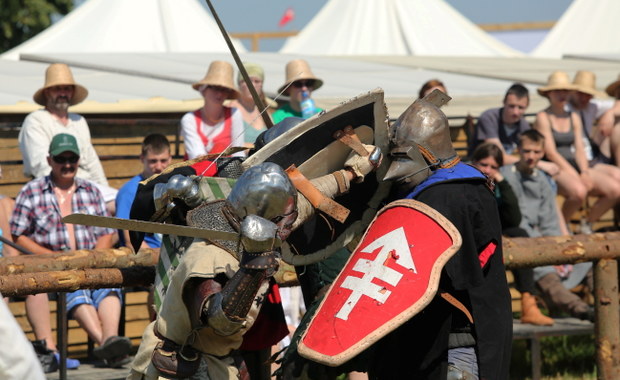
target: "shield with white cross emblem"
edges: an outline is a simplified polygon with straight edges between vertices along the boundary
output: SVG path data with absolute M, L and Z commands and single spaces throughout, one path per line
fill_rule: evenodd
M 363 238 L 327 293 L 302 338 L 298 348 L 299 353 L 306 358 L 330 366 L 338 366 L 350 359 L 411 318 L 429 304 L 437 292 L 442 268 L 461 246 L 461 236 L 452 223 L 431 207 L 414 200 L 398 200 L 381 209 L 367 230 Z

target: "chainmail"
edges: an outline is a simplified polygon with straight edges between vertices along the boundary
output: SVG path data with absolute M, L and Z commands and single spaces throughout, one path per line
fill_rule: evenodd
M 188 226 L 212 230 L 237 233 L 237 231 L 233 228 L 224 215 L 223 210 L 225 204 L 225 200 L 217 200 L 219 201 L 206 202 L 191 210 L 187 214 L 187 222 Z M 215 240 L 208 240 L 217 246 L 231 253 L 235 258 L 240 259 L 240 240 L 234 241 L 213 239 Z
M 242 159 L 238 157 L 221 157 L 217 159 L 217 168 L 219 177 L 234 178 L 240 177 L 243 172 L 243 169 L 241 165 Z

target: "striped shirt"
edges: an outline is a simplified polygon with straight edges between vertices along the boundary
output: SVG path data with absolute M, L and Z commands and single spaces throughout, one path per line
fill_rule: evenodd
M 46 176 L 28 182 L 22 189 L 17 197 L 14 211 L 10 222 L 11 234 L 15 236 L 26 235 L 38 244 L 53 251 L 61 251 L 70 250 L 71 245 L 68 231 L 61 219 L 61 213 L 50 176 Z M 99 190 L 88 181 L 75 177 L 76 188 L 72 197 L 72 212 L 77 213 L 83 213 L 91 215 L 108 216 L 103 198 Z M 74 229 L 76 249 L 94 249 L 98 238 L 104 235 L 111 234 L 115 231 L 109 228 L 75 225 Z

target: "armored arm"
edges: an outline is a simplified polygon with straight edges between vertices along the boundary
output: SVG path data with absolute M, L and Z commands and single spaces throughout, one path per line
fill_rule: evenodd
M 248 215 L 241 224 L 241 242 L 243 249 L 239 270 L 222 287 L 218 281 L 212 279 L 202 280 L 193 284 L 191 289 L 187 292 L 188 308 L 198 324 L 203 326 L 207 325 L 223 336 L 235 334 L 244 326 L 246 317 L 256 298 L 258 292 L 262 285 L 277 271 L 278 265 L 275 252 L 277 225 L 270 221 L 255 215 Z
M 311 183 L 324 197 L 332 199 L 340 195 L 348 192 L 351 186 L 351 182 L 362 182 L 366 175 L 378 167 L 380 164 L 382 156 L 379 148 L 372 145 L 363 145 L 369 153 L 367 156 L 363 156 L 354 151 L 351 152 L 345 164 L 345 169 L 340 170 L 330 174 L 310 180 Z M 299 192 L 297 202 L 299 215 L 292 229 L 295 229 L 313 215 L 315 207 L 310 200 Z

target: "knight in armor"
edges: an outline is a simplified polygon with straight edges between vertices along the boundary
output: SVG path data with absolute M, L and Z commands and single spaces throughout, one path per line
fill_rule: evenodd
M 212 230 L 236 233 L 239 237 L 237 241 L 219 240 L 186 239 L 176 269 L 170 272 L 169 284 L 163 296 L 157 319 L 146 328 L 128 379 L 154 379 L 161 377 L 204 379 L 228 379 L 247 378 L 243 360 L 236 354 L 245 336 L 255 322 L 266 297 L 270 279 L 278 268 L 279 246 L 288 235 L 314 213 L 313 205 L 295 189 L 285 171 L 277 164 L 263 163 L 249 168 L 236 180 L 195 176 L 170 176 L 167 183 L 159 182 L 153 185 L 151 193 L 155 199 L 153 213 L 162 217 L 174 218 L 180 206 L 188 210 L 183 217 L 188 225 Z M 373 146 L 364 146 L 372 155 L 364 157 L 352 152 L 345 164 L 345 169 L 311 180 L 311 184 L 324 196 L 331 198 L 348 191 L 353 180 L 360 180 L 378 165 L 378 150 Z M 288 331 L 267 331 L 277 340 Z M 226 192 L 226 185 L 229 193 L 225 200 L 217 200 L 216 193 Z M 172 208 L 166 200 L 176 203 Z
M 462 237 L 462 246 L 443 268 L 439 288 L 453 296 L 457 301 L 451 303 L 438 296 L 421 312 L 372 346 L 368 358 L 369 379 L 392 379 L 397 378 L 420 379 L 508 379 L 512 337 L 511 301 L 502 258 L 501 225 L 493 196 L 485 176 L 473 167 L 462 163 L 452 145 L 447 118 L 439 108 L 449 98 L 437 90 L 428 96 L 413 103 L 390 128 L 391 157 L 392 161 L 384 180 L 394 180 L 393 199 L 412 199 L 425 203 L 445 216 L 458 230 Z

